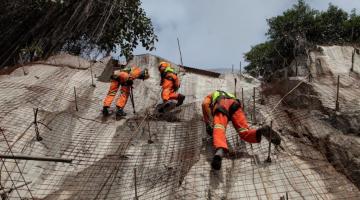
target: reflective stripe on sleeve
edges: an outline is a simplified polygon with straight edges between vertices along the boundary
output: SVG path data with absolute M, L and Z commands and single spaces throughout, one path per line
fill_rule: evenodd
M 223 125 L 219 124 L 215 124 L 214 126 L 214 130 L 216 128 L 224 129 L 225 131 L 225 127 Z
M 240 128 L 236 130 L 238 130 L 238 132 L 244 132 L 249 130 L 246 128 Z

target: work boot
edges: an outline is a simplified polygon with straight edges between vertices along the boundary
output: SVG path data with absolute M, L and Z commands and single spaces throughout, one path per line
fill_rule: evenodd
M 220 148 L 218 149 L 217 149 L 212 161 L 211 165 L 214 170 L 220 170 L 221 168 L 222 158 L 224 155 L 224 149 Z
M 116 116 L 119 117 L 127 116 L 126 115 L 126 113 L 124 112 L 122 108 L 118 108 L 117 113 L 116 111 Z
M 110 107 L 103 107 L 103 108 L 102 112 L 103 116 L 108 116 L 110 114 L 108 108 Z
M 182 105 L 184 100 L 185 100 L 185 96 L 181 94 L 179 94 L 178 101 L 176 105 L 177 106 L 178 106 Z
M 257 128 L 256 135 L 257 133 L 257 137 L 260 141 L 261 136 L 264 136 L 268 141 L 270 138 L 270 132 L 271 134 L 271 143 L 275 144 L 276 145 L 280 145 L 281 143 L 281 138 L 279 134 L 277 132 L 270 128 L 270 126 L 266 125 L 262 127 L 258 129 Z
M 168 101 L 164 102 L 163 103 L 158 110 L 159 113 L 164 113 L 166 109 L 170 106 L 170 102 Z

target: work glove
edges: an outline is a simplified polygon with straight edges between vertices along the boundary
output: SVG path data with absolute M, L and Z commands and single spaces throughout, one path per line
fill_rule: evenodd
M 208 124 L 206 126 L 206 131 L 209 136 L 212 136 L 213 132 L 213 128 Z
M 266 125 L 262 127 L 258 129 L 257 128 L 256 134 L 260 134 L 261 136 L 259 137 L 264 136 L 268 141 L 270 138 L 270 133 L 271 135 L 271 143 L 273 143 L 275 145 L 280 145 L 281 143 L 281 138 L 279 134 L 274 130 L 269 127 L 271 126 Z
M 144 69 L 139 77 L 139 79 L 145 80 L 149 78 L 150 77 L 147 69 Z
M 118 80 L 118 76 L 114 74 L 112 75 L 111 75 L 110 79 L 114 80 Z
M 132 86 L 133 84 L 133 80 L 129 79 L 125 82 L 125 86 Z
M 180 84 L 179 86 L 175 86 L 174 89 L 174 91 L 178 91 L 180 87 Z

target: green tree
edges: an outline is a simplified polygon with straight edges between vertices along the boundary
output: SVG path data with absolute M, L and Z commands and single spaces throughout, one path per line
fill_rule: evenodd
M 360 42 L 360 16 L 356 14 L 356 10 L 354 9 L 353 9 L 350 16 L 349 20 L 345 22 L 344 27 L 345 31 L 345 35 L 349 36 L 347 39 L 348 42 L 357 43 L 359 44 Z
M 318 11 L 311 9 L 303 0 L 299 0 L 297 4 L 283 13 L 283 15 L 271 18 L 267 20 L 269 27 L 267 34 L 273 45 L 275 45 L 275 49 L 277 50 L 279 59 L 281 58 L 283 61 L 282 68 L 289 64 L 292 59 L 298 54 L 304 53 L 305 49 L 308 44 L 308 40 L 314 32 L 316 23 L 315 20 L 315 16 L 318 12 Z
M 41 49 L 41 57 L 46 57 L 52 54 L 60 51 L 64 51 L 76 54 L 88 53 L 89 54 L 95 50 L 105 53 L 110 53 L 118 48 L 121 50 L 121 54 L 128 58 L 132 58 L 132 51 L 136 46 L 141 45 L 148 50 L 153 50 L 157 37 L 151 22 L 142 8 L 140 0 L 113 0 L 109 1 L 97 0 L 1 0 L 0 5 L 0 66 L 11 64 L 17 59 L 21 50 L 26 49 L 30 46 L 35 46 Z
M 245 55 L 245 59 L 250 63 L 245 69 L 252 74 L 263 71 L 265 75 L 281 68 L 288 67 L 293 60 L 302 55 L 306 55 L 308 50 L 319 44 L 344 44 L 348 42 L 360 42 L 360 16 L 357 15 L 354 9 L 349 17 L 348 13 L 336 6 L 329 4 L 328 10 L 321 12 L 313 9 L 302 0 L 300 0 L 293 7 L 285 11 L 279 16 L 273 17 L 267 20 L 269 27 L 267 34 L 268 41 L 255 46 Z
M 264 42 L 266 43 L 261 43 L 257 45 L 252 47 L 250 51 L 246 53 L 244 57 L 246 61 L 250 63 L 245 68 L 251 75 L 255 76 L 266 73 L 267 71 L 266 67 L 272 66 L 271 65 L 275 62 L 277 62 L 275 60 L 270 58 L 275 58 L 275 56 L 274 56 L 276 53 L 274 49 L 274 45 L 270 42 Z
M 336 6 L 329 4 L 327 11 L 321 13 L 320 15 L 316 16 L 316 26 L 315 26 L 318 37 L 313 39 L 313 41 L 321 44 L 324 43 L 330 44 L 331 43 L 341 43 L 345 41 L 346 41 L 346 37 L 349 37 L 346 34 L 345 28 L 345 24 L 348 18 L 348 13 L 341 9 Z

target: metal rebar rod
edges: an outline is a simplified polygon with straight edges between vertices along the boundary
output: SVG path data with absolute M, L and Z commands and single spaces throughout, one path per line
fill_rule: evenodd
M 244 96 L 244 92 L 243 88 L 241 88 L 242 102 L 242 108 L 245 113 L 245 109 Z
M 256 116 L 255 111 L 256 113 L 255 100 L 255 86 L 253 89 L 253 124 L 256 124 Z
M 242 73 L 242 69 L 241 60 L 240 63 L 240 76 Z
M 154 143 L 151 138 L 151 133 L 150 124 L 149 120 L 147 120 L 148 132 L 149 137 L 148 142 L 148 144 L 150 144 Z
M 38 108 L 34 109 L 33 108 L 34 116 L 34 123 L 37 123 L 37 120 Z
M 237 86 L 236 88 L 237 84 L 237 78 L 234 78 L 234 92 L 235 98 L 237 96 L 236 93 L 237 89 L 236 91 Z
M 138 200 L 137 189 L 137 180 L 136 175 L 137 177 L 136 172 L 136 168 L 134 168 L 134 181 L 135 195 L 135 199 Z
M 270 124 L 269 135 L 269 144 L 268 153 L 268 157 L 266 161 L 267 162 L 269 162 L 270 164 L 271 160 L 271 155 L 270 157 L 271 151 L 271 146 L 272 132 L 272 126 L 273 122 L 272 120 Z
M 335 110 L 338 111 L 339 111 L 339 91 L 340 79 L 340 75 L 338 75 L 337 83 L 337 87 L 336 100 Z
M 51 157 L 43 157 L 37 156 L 19 155 L 8 155 L 0 154 L 0 158 L 3 159 L 7 159 L 22 160 L 26 160 L 43 161 L 58 162 L 71 163 L 72 161 L 72 159 L 57 158 Z
M 352 72 L 354 67 L 354 63 L 355 59 L 354 61 L 355 57 L 355 53 L 356 49 L 354 47 L 354 50 L 352 54 L 352 63 L 350 71 Z
M 39 131 L 37 118 L 38 112 L 38 108 L 34 109 L 33 108 L 34 114 L 34 120 L 33 125 L 36 127 L 34 127 L 36 135 L 37 142 L 38 141 L 42 141 L 43 138 L 40 136 L 40 132 Z
M 30 182 L 26 182 L 22 184 L 16 186 L 12 188 L 4 189 L 0 190 L 0 195 L 3 195 L 19 188 L 23 187 L 32 183 L 32 181 L 28 181 Z
M 47 125 L 42 122 L 37 122 L 37 123 L 42 125 L 48 129 L 48 130 L 52 131 L 53 130 L 49 127 L 47 126 L 49 125 Z
M 183 62 L 181 50 L 179 39 L 178 37 L 177 40 L 178 46 L 180 57 L 181 66 L 183 66 Z
M 74 91 L 75 101 L 75 105 L 76 111 L 78 111 L 77 98 L 75 85 L 74 87 Z
M 130 99 L 132 104 L 133 110 L 134 115 L 136 112 L 135 107 L 134 96 L 133 92 L 133 88 L 134 87 L 130 86 Z
M 93 76 L 92 67 L 92 62 L 90 65 L 90 70 L 91 78 L 92 86 L 95 87 L 97 86 L 94 84 Z

